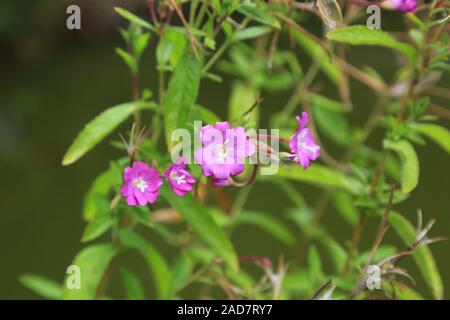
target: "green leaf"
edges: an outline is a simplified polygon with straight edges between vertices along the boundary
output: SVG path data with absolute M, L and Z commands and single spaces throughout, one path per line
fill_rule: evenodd
M 83 218 L 87 221 L 91 221 L 96 217 L 100 215 L 107 215 L 109 212 L 109 201 L 108 196 L 111 191 L 113 187 L 114 183 L 113 175 L 111 171 L 107 170 L 98 176 L 93 182 L 89 188 L 87 193 L 84 199 L 83 206 Z
M 254 107 L 251 111 L 245 114 L 249 109 L 253 107 L 256 102 L 256 98 L 257 94 L 242 82 L 236 81 L 233 85 L 229 103 L 229 121 L 235 124 L 243 125 L 246 128 L 257 128 L 258 126 L 260 115 L 260 110 L 259 106 Z
M 167 143 L 170 149 L 174 143 L 171 139 L 172 132 L 177 129 L 182 128 L 186 128 L 191 110 L 195 103 L 198 94 L 200 82 L 200 74 L 201 66 L 194 56 L 190 53 L 186 53 L 180 60 L 176 67 L 174 72 L 170 80 L 166 97 L 166 103 L 165 116 L 164 123 Z
M 130 53 L 126 51 L 121 48 L 116 48 L 116 54 L 120 56 L 124 62 L 128 67 L 130 70 L 132 74 L 136 74 L 138 70 L 138 65 L 135 59 Z
M 171 66 L 175 67 L 178 63 L 180 59 L 183 55 L 185 51 L 187 40 L 184 31 L 177 28 L 170 27 L 165 30 L 158 44 L 156 51 L 158 66 L 163 66 L 170 62 Z
M 295 242 L 295 238 L 286 226 L 273 217 L 267 214 L 261 212 L 245 211 L 238 214 L 234 222 L 239 225 L 244 224 L 248 224 L 256 226 L 266 231 L 287 245 L 292 246 Z
M 239 31 L 235 33 L 232 39 L 233 42 L 242 41 L 257 38 L 266 34 L 270 32 L 272 28 L 265 26 L 253 26 Z
M 409 193 L 414 190 L 418 183 L 419 179 L 419 163 L 417 155 L 413 147 L 410 143 L 405 140 L 395 141 L 388 140 L 384 140 L 383 144 L 385 148 L 395 151 L 400 158 L 402 163 L 401 182 L 401 188 L 403 193 Z
M 158 298 L 163 299 L 168 296 L 170 287 L 170 269 L 164 257 L 147 241 L 141 236 L 130 230 L 119 230 L 119 235 L 122 245 L 138 250 L 144 258 L 148 266 L 156 288 Z
M 69 165 L 75 162 L 94 147 L 124 121 L 134 112 L 143 109 L 148 109 L 152 107 L 152 104 L 143 102 L 131 102 L 112 107 L 104 111 L 99 115 L 87 124 L 74 141 L 64 156 L 62 163 L 64 165 Z
M 358 222 L 359 218 L 359 214 L 354 204 L 353 198 L 347 193 L 342 191 L 340 192 L 333 192 L 333 202 L 336 209 L 339 215 L 348 223 L 352 226 L 356 226 Z
M 111 244 L 96 244 L 83 249 L 75 258 L 72 264 L 78 266 L 81 271 L 80 277 L 81 279 L 81 287 L 79 290 L 75 289 L 70 289 L 65 285 L 63 291 L 62 298 L 68 300 L 88 300 L 95 299 L 98 289 L 100 283 L 108 266 L 119 251 L 119 249 Z M 67 280 L 69 278 L 66 278 L 65 284 Z
M 315 239 L 322 244 L 322 246 L 326 249 L 331 260 L 334 266 L 336 274 L 341 274 L 345 264 L 346 256 L 347 256 L 346 252 L 338 242 L 327 233 L 322 231 L 315 235 Z
M 207 124 L 211 124 L 215 125 L 217 121 L 218 122 L 221 121 L 220 119 L 215 113 L 208 109 L 204 107 L 199 105 L 196 105 L 192 108 L 190 116 L 190 120 L 193 124 L 194 121 L 201 121 Z
M 278 29 L 282 28 L 278 20 L 273 16 L 266 12 L 262 9 L 254 5 L 251 5 L 249 1 L 239 7 L 237 10 L 240 13 L 254 20 L 259 22 L 273 27 L 277 29 Z
M 328 98 L 322 95 L 312 93 L 308 96 L 310 97 L 311 104 L 316 107 L 318 107 L 329 110 L 330 111 L 342 113 L 343 112 L 347 109 L 346 105 L 342 103 Z
M 339 85 L 342 78 L 342 72 L 338 63 L 330 58 L 330 56 L 324 48 L 312 40 L 302 33 L 296 30 L 291 30 L 297 42 L 306 52 L 320 67 L 322 71 L 334 84 Z
M 99 237 L 109 230 L 117 221 L 117 218 L 115 218 L 110 215 L 99 215 L 89 222 L 89 223 L 85 229 L 81 241 L 84 242 L 91 241 Z
M 388 33 L 384 31 L 376 29 L 370 29 L 362 25 L 355 25 L 353 26 L 348 26 L 332 30 L 327 34 L 327 38 L 334 41 L 355 45 L 370 45 L 381 46 L 391 48 L 405 54 L 409 59 L 411 63 L 414 63 L 416 59 L 416 51 L 413 46 L 395 39 Z
M 305 171 L 299 164 L 292 165 L 280 166 L 277 176 L 297 181 L 306 182 L 320 186 L 340 188 L 348 191 L 353 194 L 360 194 L 364 189 L 364 187 L 360 181 L 353 177 L 338 171 L 318 164 L 314 164 Z M 261 179 L 264 179 L 263 175 Z
M 61 285 L 52 280 L 47 279 L 41 276 L 29 274 L 24 275 L 20 276 L 19 280 L 21 284 L 44 298 L 56 300 L 60 299 L 62 291 L 61 289 Z
M 121 277 L 126 291 L 126 299 L 131 300 L 145 300 L 145 291 L 140 282 L 137 276 L 126 268 L 122 267 L 120 270 Z
M 383 291 L 391 295 L 395 295 L 396 300 L 424 300 L 424 298 L 417 292 L 404 284 L 400 282 L 394 281 L 390 281 L 387 283 L 383 283 Z
M 193 270 L 193 263 L 190 258 L 188 254 L 184 252 L 182 252 L 179 258 L 175 262 L 172 268 L 171 273 L 171 288 L 170 292 L 173 293 L 181 289 L 185 286 L 186 282 L 191 274 Z
M 313 245 L 309 247 L 307 259 L 308 264 L 308 268 L 311 276 L 312 277 L 316 279 L 322 279 L 324 276 L 322 270 L 322 264 L 319 252 L 316 246 Z
M 442 147 L 447 153 L 450 153 L 450 131 L 447 129 L 438 125 L 432 124 L 422 124 L 418 126 L 415 129 L 432 140 Z
M 129 11 L 119 7 L 114 7 L 115 12 L 130 22 L 145 29 L 147 29 L 152 31 L 157 32 L 156 28 L 147 22 Z
M 339 145 L 343 146 L 347 146 L 351 144 L 353 140 L 352 134 L 348 123 L 346 118 L 339 112 L 333 111 L 327 108 L 318 107 L 318 105 L 314 105 L 316 106 L 313 110 L 313 114 L 318 126 L 319 130 L 330 139 Z
M 437 268 L 435 260 L 429 246 L 420 246 L 415 250 L 413 255 L 416 263 L 424 278 L 426 283 L 432 291 L 433 295 L 436 299 L 443 299 L 443 285 L 441 277 Z M 416 231 L 409 221 L 400 214 L 391 211 L 389 215 L 389 222 L 399 235 L 405 245 L 409 245 L 415 240 Z
M 199 203 L 189 194 L 183 197 L 178 197 L 165 183 L 160 190 L 163 197 L 179 212 L 200 238 L 214 250 L 218 256 L 220 256 L 227 265 L 237 272 L 238 268 L 238 260 L 233 247 L 228 237 L 212 218 L 205 206 L 204 206 Z

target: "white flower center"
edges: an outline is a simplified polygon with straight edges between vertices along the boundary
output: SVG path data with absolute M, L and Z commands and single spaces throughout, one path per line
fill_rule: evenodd
M 228 144 L 228 140 L 229 139 L 225 140 L 224 144 L 217 144 L 215 149 L 216 153 L 216 156 L 219 163 L 223 163 L 227 157 L 228 149 L 226 146 L 227 142 Z
M 144 192 L 148 187 L 148 185 L 146 181 L 141 177 L 138 178 L 133 181 L 133 185 L 137 188 L 142 192 Z
M 170 179 L 175 181 L 177 185 L 179 185 L 185 183 L 186 183 L 186 175 L 183 174 L 179 176 L 176 172 L 171 172 L 170 177 Z

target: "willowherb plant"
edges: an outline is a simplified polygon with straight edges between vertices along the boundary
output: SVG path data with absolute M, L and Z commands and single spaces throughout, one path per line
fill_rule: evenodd
M 128 299 L 156 298 L 325 299 L 362 299 L 376 296 L 388 299 L 419 299 L 425 296 L 412 288 L 414 281 L 400 263 L 404 259 L 414 259 L 434 299 L 444 298 L 442 280 L 428 245 L 436 240 L 428 237 L 433 222 L 424 227 L 419 212 L 417 231 L 403 215 L 394 211 L 394 206 L 406 200 L 419 183 L 419 160 L 414 147 L 428 137 L 450 153 L 450 132 L 435 122 L 439 116 L 448 119 L 449 112 L 430 100 L 430 95 L 449 94 L 445 89 L 435 90 L 443 74 L 449 71 L 448 3 L 444 1 L 387 0 L 377 3 L 381 8 L 395 10 L 405 29 L 400 36 L 365 26 L 365 7 L 374 2 L 322 0 L 303 2 L 290 0 L 254 1 L 221 0 L 163 1 L 148 0 L 149 17 L 140 17 L 122 8 L 114 9 L 128 24 L 128 29 L 119 29 L 127 49 L 115 49 L 131 72 L 132 101 L 107 109 L 86 125 L 64 156 L 63 166 L 76 162 L 130 117 L 131 130 L 112 145 L 123 151 L 123 157 L 111 161 L 110 166 L 93 181 L 84 201 L 83 218 L 88 222 L 81 241 L 91 243 L 74 257 L 73 265 L 80 267 L 80 287 L 74 289 L 66 284 L 74 274 L 68 274 L 61 292 L 52 282 L 35 276 L 24 277 L 23 282 L 30 286 L 37 281 L 45 284 L 37 290 L 48 298 L 68 299 L 121 298 L 108 292 L 108 278 L 120 274 Z M 266 256 L 243 255 L 230 239 L 231 233 L 241 224 L 252 224 L 262 228 L 286 246 L 276 261 Z M 359 69 L 348 62 L 346 49 L 352 46 L 380 46 L 392 51 L 398 69 L 394 81 L 388 84 L 373 68 Z M 246 209 L 246 202 L 253 185 L 262 182 L 265 188 L 280 188 L 291 201 L 290 209 L 275 216 Z M 222 119 L 211 110 L 197 102 L 202 93 L 201 83 L 210 81 L 220 83 L 224 75 L 232 79 L 227 119 Z M 375 101 L 363 125 L 349 125 L 348 116 L 356 106 L 351 97 L 351 77 L 373 90 Z M 153 280 L 153 294 L 148 296 L 147 287 L 133 271 L 110 262 L 129 249 L 143 256 Z M 332 205 L 336 213 L 355 230 L 346 247 L 336 241 L 332 230 L 326 230 L 320 221 L 325 208 Z M 159 78 L 157 95 L 142 86 L 140 63 L 152 40 L 155 44 L 155 73 Z M 370 251 L 361 251 L 360 241 L 367 219 L 381 219 Z M 307 203 L 296 188 L 298 183 L 312 184 L 321 192 L 316 203 Z M 382 243 L 389 227 L 399 235 L 406 247 L 395 249 Z M 287 102 L 266 103 L 263 96 L 278 96 L 287 91 L 293 92 Z M 260 130 L 260 115 L 269 108 L 271 132 Z M 316 18 L 323 23 L 321 30 L 308 30 L 303 21 Z M 367 143 L 375 128 L 382 128 L 384 137 L 374 145 Z M 172 246 L 177 253 L 169 256 L 159 249 L 161 243 Z M 323 253 L 332 262 L 333 270 L 322 268 Z M 322 141 L 330 144 L 343 155 L 338 159 Z M 321 92 L 323 85 L 333 86 L 332 95 Z M 261 174 L 270 164 L 276 164 L 276 170 Z M 196 293 L 188 289 L 195 284 L 202 289 Z M 233 198 L 225 192 L 234 188 Z M 227 102 L 215 101 L 223 108 Z

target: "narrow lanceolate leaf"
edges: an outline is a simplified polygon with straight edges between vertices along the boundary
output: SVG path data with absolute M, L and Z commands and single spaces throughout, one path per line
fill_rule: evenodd
M 156 32 L 156 28 L 144 20 L 129 11 L 119 7 L 114 7 L 115 12 L 117 13 L 125 19 L 132 23 L 145 29 L 147 29 Z
M 273 217 L 261 212 L 253 212 L 247 211 L 245 212 L 241 212 L 237 217 L 234 223 L 239 224 L 247 224 L 256 226 L 266 231 L 276 238 L 277 238 L 289 246 L 293 245 L 295 242 L 295 238 L 287 227 L 279 221 Z
M 200 80 L 200 72 L 201 68 L 200 64 L 192 54 L 188 52 L 181 57 L 169 82 L 165 105 L 165 116 L 164 123 L 167 143 L 170 149 L 174 143 L 171 139 L 172 134 L 174 130 L 187 127 L 190 113 L 192 108 L 194 105 L 198 95 Z
M 436 299 L 443 299 L 443 286 L 442 279 L 436 265 L 436 263 L 432 253 L 428 246 L 421 246 L 415 249 L 414 257 L 415 261 L 432 293 Z M 391 212 L 389 216 L 389 222 L 399 235 L 405 245 L 409 245 L 413 242 L 416 235 L 416 231 L 409 221 L 401 215 L 395 212 Z
M 140 253 L 146 262 L 150 273 L 153 279 L 158 298 L 161 299 L 167 298 L 170 288 L 170 270 L 164 257 L 147 241 L 141 236 L 130 230 L 124 230 L 120 230 L 119 235 L 122 245 L 132 248 L 140 252 Z
M 84 231 L 82 238 L 82 242 L 91 241 L 99 237 L 109 230 L 116 222 L 118 220 L 110 215 L 99 215 L 89 222 Z
M 355 45 L 368 45 L 381 46 L 391 48 L 403 53 L 407 56 L 412 63 L 415 62 L 416 56 L 416 51 L 413 46 L 403 42 L 398 41 L 385 31 L 374 29 L 369 29 L 365 26 L 359 25 L 354 26 L 348 26 L 332 30 L 327 34 L 327 38 L 334 41 Z
M 412 145 L 408 142 L 404 140 L 396 141 L 384 140 L 383 144 L 386 149 L 392 150 L 396 152 L 400 158 L 402 163 L 401 182 L 401 188 L 403 193 L 409 193 L 414 190 L 418 183 L 419 179 L 419 163 L 417 155 Z
M 179 197 L 165 184 L 161 189 L 161 194 L 183 217 L 186 221 L 193 229 L 201 239 L 213 249 L 218 256 L 222 258 L 225 263 L 234 270 L 238 271 L 238 262 L 236 254 L 232 245 L 229 239 L 222 229 L 219 227 L 210 215 L 207 209 L 199 203 L 189 194 L 183 197 Z
M 305 171 L 300 165 L 293 164 L 295 165 L 280 166 L 277 176 L 297 181 L 308 182 L 320 186 L 340 188 L 349 191 L 350 193 L 357 194 L 361 192 L 365 188 L 360 181 L 353 177 L 345 174 L 336 170 L 331 169 L 321 165 L 314 164 Z
M 86 125 L 84 129 L 79 134 L 70 147 L 64 156 L 62 163 L 64 165 L 69 165 L 75 162 L 94 147 L 124 121 L 134 112 L 141 109 L 147 109 L 152 107 L 152 104 L 143 102 L 131 102 L 112 107 L 104 111 Z
M 80 268 L 80 277 L 81 285 L 80 289 L 69 288 L 66 284 L 70 283 L 71 277 L 78 276 L 75 274 L 68 274 L 64 284 L 62 298 L 70 300 L 86 300 L 95 299 L 98 291 L 99 285 L 108 267 L 112 260 L 120 250 L 118 248 L 110 244 L 96 244 L 88 247 L 84 249 L 77 255 L 72 263 Z
M 450 131 L 447 129 L 443 127 L 433 124 L 422 124 L 416 127 L 417 131 L 418 131 L 429 138 L 435 142 L 444 149 L 448 153 L 450 153 Z
M 237 10 L 237 11 L 246 16 L 250 18 L 263 24 L 265 24 L 273 27 L 277 29 L 278 29 L 282 28 L 278 20 L 273 16 L 267 12 L 263 9 L 255 5 L 249 4 L 251 3 L 247 3 L 240 6 Z
M 83 206 L 83 217 L 86 221 L 90 221 L 97 217 L 101 215 L 105 216 L 110 213 L 109 203 L 110 201 L 108 197 L 111 190 L 114 184 L 113 174 L 109 169 L 98 176 L 92 183 L 88 190 L 84 199 Z
M 126 297 L 127 299 L 136 300 L 144 300 L 145 298 L 145 291 L 140 282 L 139 279 L 134 273 L 123 267 L 120 270 L 121 277 L 126 291 Z
M 47 279 L 37 275 L 28 274 L 22 275 L 19 279 L 22 285 L 23 285 L 37 294 L 45 298 L 50 299 L 56 300 L 61 298 L 61 285 L 52 280 Z

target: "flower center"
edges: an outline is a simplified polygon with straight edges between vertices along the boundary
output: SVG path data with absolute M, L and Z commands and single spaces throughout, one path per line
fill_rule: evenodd
M 175 172 L 171 172 L 170 175 L 170 179 L 175 181 L 177 185 L 179 185 L 185 183 L 186 183 L 186 176 L 185 174 L 179 175 Z
M 219 163 L 223 163 L 227 157 L 228 149 L 226 146 L 227 142 L 228 144 L 228 139 L 223 143 L 225 144 L 217 144 L 215 149 L 216 153 L 216 156 Z
M 142 192 L 143 192 L 148 188 L 148 184 L 147 183 L 142 177 L 138 177 L 138 178 L 134 180 L 133 185 Z

